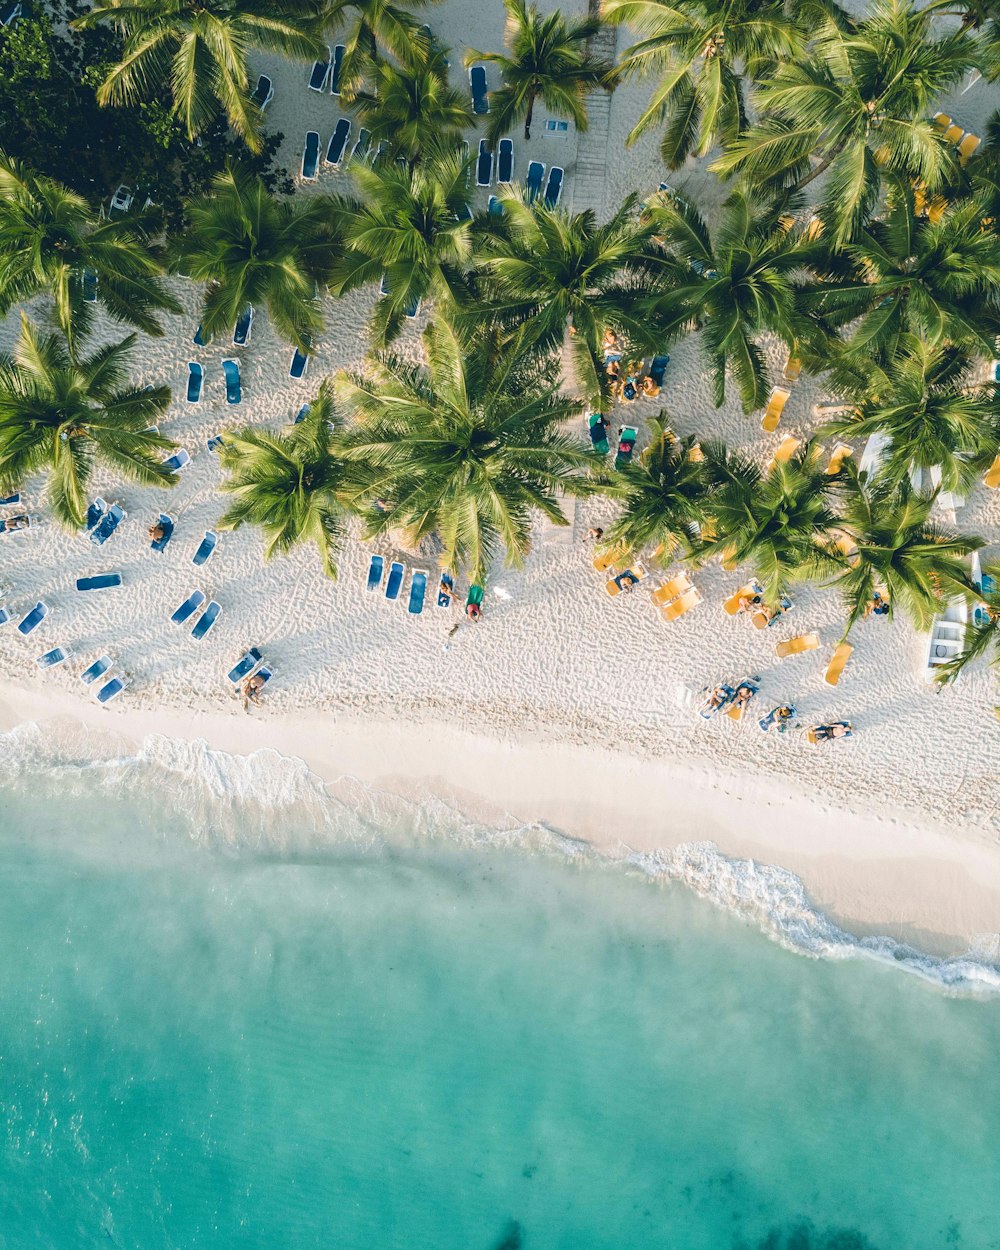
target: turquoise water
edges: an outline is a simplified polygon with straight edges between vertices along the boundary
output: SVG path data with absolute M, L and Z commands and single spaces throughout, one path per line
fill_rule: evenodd
M 679 1250 L 926 1250 L 1000 1247 L 1000 996 L 960 997 L 873 959 L 819 960 L 796 955 L 677 884 L 653 886 L 640 874 L 504 844 L 435 836 L 412 842 L 375 838 L 372 814 L 299 799 L 277 815 L 224 795 L 226 785 L 137 760 L 98 767 L 21 768 L 0 781 L 0 1248 L 74 1247 L 473 1250 L 622 1250 L 641 1246 Z

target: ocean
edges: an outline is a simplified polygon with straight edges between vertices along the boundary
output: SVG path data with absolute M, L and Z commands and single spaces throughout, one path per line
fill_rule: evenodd
M 681 865 L 647 861 L 613 865 L 541 829 L 480 829 L 435 804 L 408 805 L 348 787 L 331 798 L 301 765 L 268 753 L 242 760 L 159 739 L 135 757 L 23 728 L 0 738 L 0 1249 L 247 1250 L 938 1250 L 993 1250 L 1000 1245 L 1000 979 L 989 961 L 935 961 L 884 943 L 857 944 L 816 915 L 788 876 L 715 863 L 722 891 L 704 883 L 712 850 L 696 847 Z

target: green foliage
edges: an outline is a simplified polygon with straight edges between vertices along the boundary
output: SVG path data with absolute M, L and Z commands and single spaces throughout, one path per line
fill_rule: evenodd
M 434 40 L 408 9 L 424 7 L 433 0 L 407 0 L 406 7 L 395 4 L 390 0 L 323 0 L 324 25 L 333 31 L 345 48 L 341 69 L 341 90 L 349 94 L 359 92 L 366 78 L 375 71 L 387 52 L 403 66 L 414 66 L 434 52 Z

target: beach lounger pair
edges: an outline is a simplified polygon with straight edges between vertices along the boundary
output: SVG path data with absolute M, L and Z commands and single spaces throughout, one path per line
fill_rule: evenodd
M 950 115 L 940 112 L 932 118 L 940 131 L 944 142 L 956 148 L 960 163 L 963 167 L 979 147 L 981 140 L 970 132 L 965 132 L 962 127 L 954 122 Z
M 615 598 L 634 589 L 636 585 L 648 576 L 647 570 L 641 562 L 633 561 L 631 565 L 616 576 L 606 581 L 605 588 L 609 597 Z
M 665 622 L 672 622 L 677 620 L 695 607 L 702 601 L 702 597 L 685 572 L 681 572 L 662 584 L 652 593 L 651 600 Z
M 213 600 L 208 602 L 191 631 L 194 640 L 202 640 L 215 624 L 222 610 L 222 606 Z M 177 608 L 170 618 L 171 622 L 178 625 L 186 624 L 191 617 L 205 604 L 206 596 L 201 590 L 196 590 Z
M 614 548 L 609 548 L 602 553 L 595 555 L 593 562 L 593 567 L 597 572 L 604 573 L 610 568 L 618 566 L 630 558 L 631 553 L 628 547 L 620 545 Z
M 105 655 L 93 663 L 80 674 L 80 680 L 85 684 L 93 688 L 97 701 L 104 706 L 118 696 L 127 687 L 128 679 L 124 677 L 115 677 L 98 687 L 96 683 L 106 676 L 114 666 L 113 660 Z
M 772 626 L 788 611 L 794 607 L 793 603 L 787 596 L 781 595 L 777 608 L 773 610 L 763 606 L 756 609 L 751 616 L 751 621 L 755 628 L 759 630 Z

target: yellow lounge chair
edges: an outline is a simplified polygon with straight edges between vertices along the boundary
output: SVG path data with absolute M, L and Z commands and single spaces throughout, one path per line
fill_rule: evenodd
M 801 444 L 801 440 L 793 436 L 789 436 L 784 439 L 775 452 L 768 466 L 769 470 L 778 464 L 787 463 L 795 453 Z
M 632 575 L 637 583 L 643 580 L 647 575 L 647 571 L 643 565 L 639 562 L 633 562 L 618 575 L 622 577 L 627 573 Z M 623 589 L 616 579 L 609 579 L 606 583 L 606 593 L 611 597 L 617 597 L 622 593 Z
M 849 446 L 845 444 L 838 444 L 832 452 L 826 468 L 826 475 L 833 475 L 839 472 L 847 458 L 853 455 L 853 449 Z
M 671 601 L 692 588 L 692 584 L 684 571 L 662 584 L 651 595 L 652 602 L 659 607 Z
M 958 145 L 957 152 L 960 160 L 960 164 L 964 167 L 968 161 L 978 148 L 981 142 L 980 138 L 971 133 L 967 133 Z
M 775 654 L 780 659 L 817 649 L 820 644 L 819 636 L 815 633 L 808 633 L 777 644 L 775 648 Z
M 944 131 L 943 140 L 950 145 L 957 145 L 961 139 L 964 133 L 963 128 L 957 124 L 953 124 Z
M 930 203 L 927 213 L 927 218 L 930 223 L 935 225 L 940 223 L 943 219 L 947 208 L 948 202 L 944 197 L 936 196 Z
M 998 454 L 984 478 L 984 485 L 990 489 L 997 489 L 1000 485 L 1000 454 Z
M 802 366 L 801 361 L 795 357 L 790 357 L 786 365 L 783 375 L 784 380 L 790 383 L 797 381 L 800 375 Z
M 823 232 L 824 224 L 821 218 L 817 215 L 813 215 L 808 224 L 806 236 L 808 242 L 813 242 L 819 239 Z
M 818 741 L 817 738 L 815 728 L 809 728 L 806 732 L 806 737 L 808 742 L 813 745 L 816 745 Z
M 761 428 L 766 432 L 771 432 L 777 427 L 786 403 L 791 394 L 787 388 L 775 386 L 772 390 L 761 423 Z
M 664 621 L 672 622 L 678 619 L 700 603 L 703 599 L 696 588 L 691 587 L 679 597 L 661 609 L 661 615 Z
M 933 120 L 936 126 L 943 132 L 947 131 L 952 124 L 952 117 L 942 112 L 939 112 L 934 115 Z
M 592 562 L 595 570 L 602 573 L 621 562 L 627 561 L 630 554 L 629 549 L 624 546 L 620 546 L 597 555 Z
M 824 674 L 824 680 L 827 685 L 834 686 L 838 684 L 845 666 L 853 651 L 853 646 L 843 641 L 836 648 Z
M 757 585 L 754 583 L 748 583 L 741 587 L 723 603 L 723 608 L 727 615 L 734 616 L 739 612 L 739 602 L 742 597 L 751 597 L 758 593 Z

